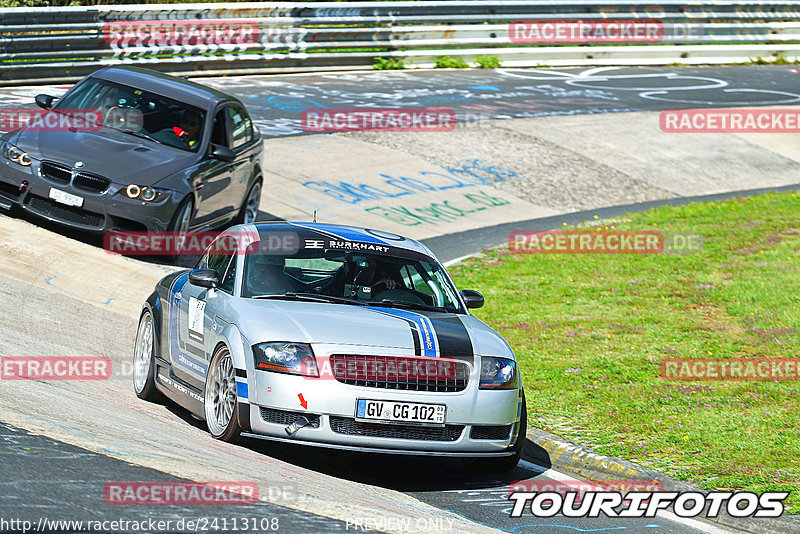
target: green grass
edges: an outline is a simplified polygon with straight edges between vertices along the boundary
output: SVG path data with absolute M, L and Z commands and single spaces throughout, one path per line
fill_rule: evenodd
M 479 289 L 486 295 L 486 306 L 474 313 L 502 333 L 517 353 L 527 393 L 530 424 L 593 447 L 605 454 L 626 458 L 709 489 L 785 490 L 794 492 L 786 502 L 791 513 L 800 513 L 800 382 L 674 382 L 659 378 L 659 360 L 669 357 L 800 357 L 800 194 L 772 193 L 753 197 L 656 209 L 611 221 L 593 221 L 611 229 L 652 229 L 703 235 L 702 250 L 684 254 L 624 255 L 563 254 L 559 255 L 513 254 L 499 248 L 450 269 L 459 287 Z
M 476 59 L 476 67 L 490 69 L 499 68 L 502 66 L 502 62 L 498 57 L 489 55 L 479 55 Z
M 402 59 L 388 58 L 377 57 L 374 61 L 373 66 L 374 70 L 402 70 L 407 67 Z
M 443 56 L 436 58 L 433 68 L 469 68 L 469 64 L 463 59 L 459 57 Z

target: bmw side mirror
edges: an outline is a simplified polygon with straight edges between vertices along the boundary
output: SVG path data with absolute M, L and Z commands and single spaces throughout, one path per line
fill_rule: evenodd
M 463 299 L 465 303 L 467 308 L 481 308 L 484 304 L 485 301 L 483 295 L 477 291 L 467 289 L 460 291 L 460 294 Z
M 43 94 L 39 94 L 35 97 L 35 101 L 38 106 L 44 109 L 51 109 L 53 102 L 56 98 L 56 97 L 49 95 Z
M 236 153 L 232 150 L 230 148 L 219 145 L 212 145 L 210 153 L 210 156 L 215 159 L 227 162 L 233 162 L 236 157 Z
M 219 284 L 219 275 L 214 269 L 195 269 L 189 272 L 189 282 L 194 285 L 210 289 L 216 288 Z

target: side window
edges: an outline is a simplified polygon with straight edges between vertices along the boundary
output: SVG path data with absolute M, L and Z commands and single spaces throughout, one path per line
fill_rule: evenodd
M 222 146 L 229 147 L 226 117 L 225 110 L 221 110 L 216 113 L 214 120 L 212 132 L 211 141 L 213 144 Z
M 221 279 L 220 289 L 230 294 L 233 294 L 236 275 L 236 271 L 237 259 L 236 254 L 231 254 L 231 260 L 228 265 L 227 269 L 224 275 Z
M 230 121 L 231 133 L 231 148 L 235 149 L 249 143 L 252 139 L 253 132 L 252 129 L 252 122 L 246 111 L 237 105 L 230 105 L 226 107 Z
M 229 254 L 223 253 L 221 254 L 208 254 L 205 268 L 212 269 L 217 272 L 221 285 L 224 281 L 225 276 L 228 266 L 232 259 L 237 256 L 234 254 Z M 232 289 L 226 292 L 232 293 Z M 225 288 L 219 287 L 223 289 Z

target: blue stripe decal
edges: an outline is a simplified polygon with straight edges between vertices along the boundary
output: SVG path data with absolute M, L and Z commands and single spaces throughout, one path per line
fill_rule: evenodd
M 243 382 L 236 382 L 237 386 L 237 395 L 240 400 L 248 399 L 248 384 Z
M 406 310 L 391 308 L 382 308 L 378 309 L 372 308 L 367 308 L 373 311 L 400 318 L 414 323 L 417 327 L 421 336 L 422 352 L 422 356 L 429 357 L 440 357 L 440 350 L 433 326 L 431 320 L 424 315 Z
M 208 367 L 207 363 L 199 360 L 187 354 L 180 349 L 179 343 L 178 320 L 178 311 L 180 300 L 176 299 L 175 295 L 180 292 L 188 281 L 188 273 L 179 277 L 175 282 L 173 286 L 170 298 L 169 329 L 169 337 L 171 361 L 173 365 L 179 365 L 182 369 L 192 373 L 203 378 L 207 375 Z
M 297 226 L 319 231 L 344 240 L 363 242 L 388 246 L 392 246 L 391 244 L 372 235 L 365 232 L 348 228 L 344 228 L 333 225 L 329 225 L 317 223 L 300 224 L 294 223 Z

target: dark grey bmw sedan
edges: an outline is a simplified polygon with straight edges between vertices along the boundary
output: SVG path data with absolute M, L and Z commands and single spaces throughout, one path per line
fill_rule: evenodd
M 43 113 L 38 122 L 0 136 L 0 206 L 7 208 L 15 205 L 30 213 L 67 226 L 87 231 L 188 231 L 222 227 L 232 223 L 251 223 L 257 218 L 262 184 L 261 161 L 262 141 L 243 102 L 227 94 L 187 80 L 136 67 L 111 67 L 96 71 L 79 82 L 60 98 L 38 94 L 36 101 Z M 97 118 L 93 128 L 74 128 L 76 110 L 90 111 Z

